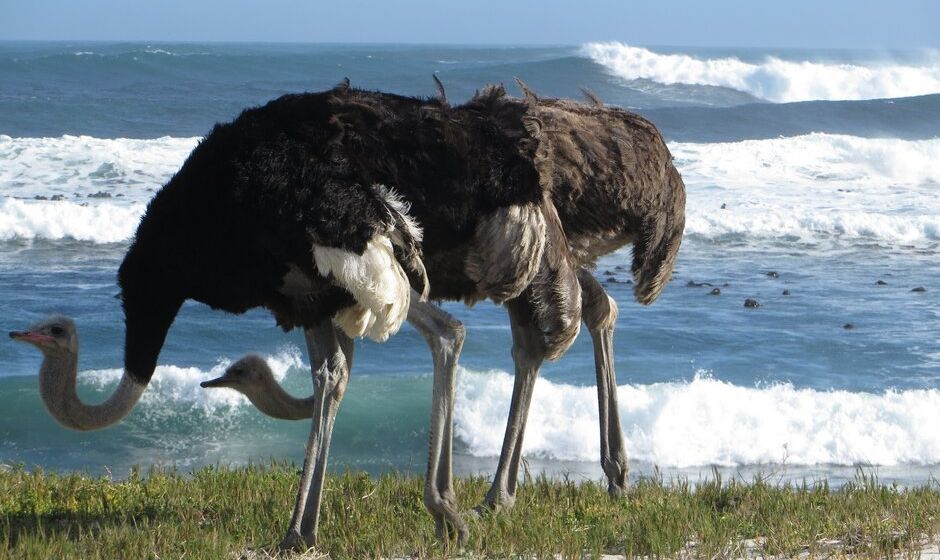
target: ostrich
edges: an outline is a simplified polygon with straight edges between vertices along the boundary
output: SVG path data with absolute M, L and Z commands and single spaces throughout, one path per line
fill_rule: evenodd
M 559 357 L 576 337 L 579 316 L 589 329 L 594 347 L 599 409 L 601 464 L 609 483 L 608 493 L 618 498 L 626 487 L 628 460 L 618 412 L 613 354 L 613 334 L 619 308 L 588 269 L 596 258 L 632 241 L 635 245 L 633 270 L 638 279 L 634 295 L 641 304 L 652 304 L 670 277 L 684 227 L 685 189 L 656 128 L 642 117 L 617 108 L 607 107 L 590 91 L 584 90 L 590 106 L 564 99 L 539 98 L 523 82 L 516 80 L 525 94 L 527 130 L 540 141 L 535 160 L 542 184 L 546 186 L 564 231 L 556 239 L 555 250 L 561 249 L 564 257 L 546 255 L 535 280 L 522 301 L 507 301 L 513 330 L 516 377 L 509 419 L 494 481 L 486 496 L 484 505 L 495 510 L 513 507 L 527 412 L 541 361 Z M 201 383 L 204 388 L 232 388 L 244 394 L 263 413 L 274 418 L 295 420 L 311 417 L 311 398 L 293 398 L 278 385 L 263 358 L 249 354 L 228 368 L 222 377 Z M 656 257 L 638 259 L 653 248 Z M 572 278 L 572 262 L 580 266 Z
M 511 506 L 528 401 L 541 360 L 560 356 L 576 336 L 582 315 L 596 339 L 599 384 L 604 386 L 601 414 L 612 487 L 623 488 L 627 463 L 616 413 L 610 341 L 616 308 L 583 265 L 633 240 L 635 291 L 640 303 L 651 303 L 669 278 L 683 230 L 684 190 L 664 143 L 653 125 L 625 111 L 538 98 L 527 91 L 525 101 L 508 97 L 502 87 L 488 87 L 462 106 L 449 106 L 443 93 L 436 99 L 419 99 L 353 89 L 346 82 L 327 92 L 287 95 L 243 113 L 231 123 L 216 125 L 151 201 L 118 273 L 125 324 L 125 372 L 114 394 L 101 405 L 85 405 L 75 394 L 79 336 L 70 320 L 58 316 L 10 336 L 35 345 L 45 354 L 40 370 L 40 395 L 57 421 L 76 430 L 100 429 L 121 420 L 132 410 L 150 380 L 167 333 L 184 300 L 192 299 L 234 314 L 265 306 L 284 330 L 303 328 L 315 384 L 311 428 L 294 509 L 281 549 L 315 547 L 321 494 L 334 419 L 348 380 L 356 336 L 385 341 L 407 320 L 426 338 L 434 360 L 430 449 L 424 499 L 441 537 L 450 530 L 465 539 L 467 527 L 457 511 L 450 473 L 455 366 L 465 337 L 462 325 L 427 299 L 472 302 L 488 298 L 508 306 L 512 327 L 516 388 L 498 473 L 487 501 Z

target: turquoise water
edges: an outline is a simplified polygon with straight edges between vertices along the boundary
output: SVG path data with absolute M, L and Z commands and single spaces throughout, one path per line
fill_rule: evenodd
M 576 96 L 583 85 L 606 100 L 644 113 L 661 126 L 688 187 L 688 225 L 674 281 L 649 309 L 634 304 L 626 279 L 630 248 L 602 259 L 596 272 L 622 309 L 615 340 L 622 419 L 636 473 L 653 469 L 693 475 L 714 465 L 740 473 L 767 470 L 840 480 L 862 464 L 898 480 L 924 480 L 940 466 L 940 265 L 940 62 L 932 53 L 649 49 L 611 43 L 555 48 L 499 48 L 266 45 L 0 43 L 0 317 L 7 330 L 20 329 L 54 311 L 74 316 L 81 334 L 80 393 L 90 401 L 103 398 L 120 374 L 123 328 L 114 275 L 145 204 L 213 123 L 286 92 L 323 89 L 348 76 L 354 85 L 416 95 L 433 95 L 432 72 L 444 82 L 452 101 L 461 101 L 484 84 L 521 77 L 542 95 Z M 60 428 L 45 412 L 37 391 L 38 352 L 8 341 L 0 343 L 0 462 L 121 474 L 134 464 L 196 465 L 301 458 L 308 425 L 265 419 L 232 391 L 204 391 L 197 386 L 247 351 L 263 353 L 294 395 L 307 395 L 311 387 L 300 333 L 283 334 L 265 311 L 234 317 L 188 303 L 171 330 L 154 381 L 136 410 L 122 425 L 84 435 Z M 331 464 L 371 470 L 424 469 L 432 363 L 421 338 L 408 326 L 386 343 L 359 342 L 353 376 L 337 422 Z M 511 390 L 508 322 L 502 308 L 484 302 L 472 308 L 444 305 L 467 325 L 455 420 L 457 471 L 486 472 L 494 469 Z M 599 477 L 593 354 L 585 332 L 562 360 L 546 365 L 534 401 L 525 450 L 533 468 Z M 759 309 L 744 309 L 745 297 L 761 301 Z

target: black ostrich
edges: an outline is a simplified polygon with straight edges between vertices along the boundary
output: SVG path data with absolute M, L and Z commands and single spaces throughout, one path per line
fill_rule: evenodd
M 348 380 L 355 336 L 385 340 L 407 319 L 428 340 L 435 366 L 425 502 L 441 536 L 449 526 L 463 539 L 467 529 L 457 511 L 451 476 L 452 412 L 456 362 L 465 336 L 462 325 L 425 298 L 475 301 L 487 298 L 506 304 L 512 323 L 516 384 L 499 470 L 487 500 L 493 506 L 512 505 L 526 412 L 540 362 L 560 356 L 574 340 L 583 317 L 595 341 L 602 433 L 602 462 L 615 495 L 625 484 L 627 460 L 617 414 L 611 342 L 616 307 L 586 268 L 598 257 L 632 241 L 636 299 L 652 303 L 670 276 L 684 226 L 684 189 L 660 134 L 645 120 L 626 111 L 559 100 L 541 100 L 526 90 L 526 100 L 511 99 L 501 87 L 488 87 L 463 106 L 450 107 L 444 98 L 425 100 L 354 89 L 345 83 L 327 92 L 284 96 L 262 107 L 244 111 L 234 122 L 216 126 L 151 202 L 118 273 L 126 324 L 124 376 L 114 394 L 101 405 L 87 406 L 75 394 L 79 339 L 71 320 L 56 316 L 12 337 L 34 344 L 45 353 L 40 372 L 40 395 L 53 416 L 67 427 L 84 431 L 109 426 L 130 413 L 151 378 L 168 329 L 186 298 L 235 314 L 260 306 L 268 308 L 283 329 L 304 328 L 314 376 L 313 422 L 295 507 L 282 549 L 315 545 L 321 493 L 334 418 Z

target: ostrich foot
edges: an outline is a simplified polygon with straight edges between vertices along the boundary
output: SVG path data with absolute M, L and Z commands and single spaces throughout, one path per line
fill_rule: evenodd
M 469 529 L 459 514 L 453 513 L 450 520 L 445 515 L 435 516 L 435 532 L 438 539 L 446 542 L 455 541 L 460 548 L 466 543 L 469 536 Z
M 609 461 L 611 460 L 602 461 L 602 465 L 608 478 L 608 493 L 611 498 L 616 499 L 623 497 L 626 491 L 629 470 L 626 459 L 621 459 L 616 461 Z
M 457 544 L 461 546 L 469 535 L 469 530 L 457 510 L 456 500 L 451 489 L 441 493 L 435 492 L 433 488 L 426 489 L 425 504 L 435 521 L 435 532 L 438 539 L 442 541 L 448 541 L 456 539 Z
M 495 490 L 491 489 L 487 494 L 483 503 L 475 508 L 478 514 L 489 511 L 497 513 L 500 512 L 506 512 L 512 510 L 515 504 L 515 495 L 505 490 Z
M 278 550 L 284 552 L 304 552 L 315 546 L 315 538 L 313 542 L 309 542 L 295 530 L 290 530 L 278 545 Z

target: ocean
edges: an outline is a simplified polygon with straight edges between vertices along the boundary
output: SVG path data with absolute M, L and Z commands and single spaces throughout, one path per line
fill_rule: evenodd
M 5 330 L 18 330 L 54 312 L 75 317 L 81 337 L 79 392 L 89 403 L 105 398 L 121 374 L 124 330 L 115 274 L 148 199 L 165 183 L 212 125 L 287 92 L 326 90 L 347 76 L 355 86 L 426 97 L 435 94 L 432 74 L 443 82 L 452 103 L 466 100 L 482 85 L 520 78 L 541 95 L 580 97 L 579 86 L 648 117 L 663 131 L 688 190 L 687 225 L 674 280 L 653 306 L 635 304 L 628 280 L 629 246 L 600 260 L 596 273 L 621 307 L 615 340 L 620 409 L 634 476 L 650 474 L 697 479 L 717 470 L 732 476 L 844 481 L 862 470 L 906 485 L 940 476 L 940 52 L 663 48 L 606 43 L 551 47 L 0 42 L 0 323 Z M 278 378 L 298 397 L 311 393 L 310 374 L 300 332 L 282 333 L 265 310 L 230 316 L 191 302 L 185 305 L 170 332 L 153 381 L 135 411 L 119 425 L 99 432 L 76 433 L 56 425 L 38 398 L 39 353 L 9 340 L 0 342 L 0 463 L 125 477 L 134 465 L 188 468 L 301 459 L 310 424 L 266 419 L 235 391 L 198 388 L 249 350 L 267 356 Z M 423 471 L 426 460 L 432 365 L 423 339 L 407 325 L 384 345 L 362 340 L 333 438 L 331 469 Z M 509 324 L 504 309 L 487 302 L 471 308 L 449 303 L 443 306 L 468 326 L 455 402 L 455 471 L 488 474 L 495 469 L 512 389 Z M 565 357 L 545 366 L 535 392 L 524 448 L 529 471 L 591 479 L 601 479 L 592 348 L 584 331 Z M 760 301 L 757 309 L 744 308 L 746 297 Z

